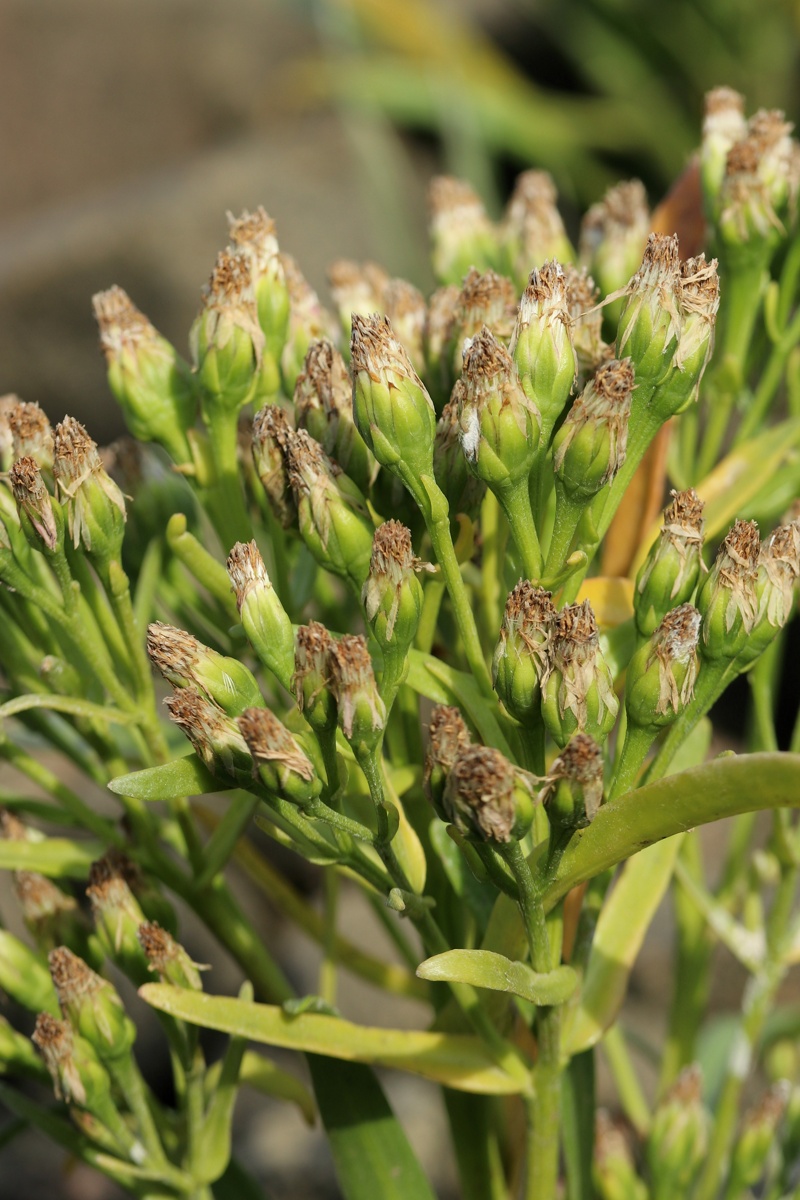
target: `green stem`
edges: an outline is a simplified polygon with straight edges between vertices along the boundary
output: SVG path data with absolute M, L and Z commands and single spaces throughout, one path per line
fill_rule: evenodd
M 437 560 L 443 573 L 468 663 L 478 685 L 486 697 L 493 697 L 493 692 L 489 672 L 484 658 L 472 607 L 472 602 L 461 574 L 450 531 L 447 501 L 444 495 L 433 481 L 428 481 L 426 490 L 430 493 L 430 501 L 424 513 L 429 534 Z
M 339 891 L 339 876 L 335 868 L 329 867 L 323 870 L 324 904 L 323 935 L 322 945 L 323 953 L 319 977 L 319 994 L 327 1003 L 334 1005 L 336 1001 L 337 981 L 336 929 Z
M 622 1109 L 638 1135 L 642 1138 L 646 1137 L 651 1121 L 650 1108 L 632 1063 L 628 1049 L 619 1021 L 616 1021 L 607 1031 L 601 1043 L 602 1048 L 613 1076 Z
M 571 546 L 578 528 L 582 516 L 587 506 L 588 501 L 578 501 L 565 492 L 557 480 L 556 485 L 556 509 L 554 526 L 544 569 L 545 580 L 552 580 L 560 574 L 569 555 Z
M 678 886 L 672 890 L 676 926 L 675 961 L 667 1039 L 661 1065 L 658 1093 L 662 1097 L 683 1068 L 695 1060 L 697 1036 L 707 1008 L 709 990 L 712 943 L 705 918 L 684 887 Z M 705 883 L 699 840 L 695 834 L 690 833 L 684 840 L 680 850 L 680 859 L 688 874 L 701 885 Z
M 535 526 L 527 477 L 509 489 L 498 491 L 497 497 L 505 515 L 527 578 L 533 582 L 537 582 L 541 579 L 543 567 L 542 554 Z
M 245 503 L 238 457 L 238 415 L 212 402 L 206 406 L 203 416 L 210 435 L 209 444 L 216 477 L 215 483 L 209 491 L 209 510 L 226 554 L 237 541 L 250 541 L 253 536 L 252 525 Z
M 109 572 L 108 589 L 117 622 L 125 640 L 133 669 L 137 700 L 140 706 L 140 724 L 156 763 L 165 762 L 169 756 L 167 745 L 157 711 L 152 672 L 146 651 L 144 635 L 139 626 L 132 602 L 128 577 L 119 563 L 111 563 Z
M 559 1155 L 561 1064 L 560 1059 L 561 1013 L 558 1007 L 542 1007 L 537 1012 L 537 1036 L 538 1056 L 534 1074 L 534 1096 L 527 1101 L 529 1124 L 526 1187 L 526 1200 L 554 1200 L 557 1192 Z M 519 890 L 519 902 L 529 943 L 532 965 L 535 971 L 545 973 L 553 968 L 553 954 L 540 898 L 524 853 L 518 841 L 501 847 L 501 852 L 516 878 Z
M 648 753 L 656 735 L 652 728 L 635 725 L 627 722 L 623 744 L 615 760 L 613 777 L 607 799 L 611 801 L 631 790 L 635 787 Z
M 507 525 L 501 518 L 500 506 L 494 493 L 488 490 L 481 505 L 480 518 L 480 527 L 482 542 L 480 604 L 481 625 L 484 636 L 490 644 L 496 638 L 501 623 L 503 610 L 502 591 L 502 573 Z
M 733 440 L 733 446 L 736 447 L 748 441 L 758 430 L 768 413 L 781 382 L 789 356 L 800 338 L 800 309 L 797 310 L 791 322 L 773 348 L 742 421 Z
M 445 582 L 439 578 L 431 578 L 425 583 L 422 611 L 415 638 L 415 646 L 424 653 L 430 653 L 434 642 L 439 613 L 446 588 Z
M 734 269 L 725 270 L 723 286 L 725 319 L 722 332 L 722 344 L 715 356 L 713 374 L 708 384 L 708 395 L 712 399 L 707 425 L 697 461 L 698 478 L 704 478 L 716 463 L 729 426 L 734 407 L 745 381 L 745 368 L 755 325 L 763 298 L 767 278 L 762 257 L 758 256 L 753 262 L 737 262 Z
M 155 1120 L 147 1097 L 147 1088 L 132 1052 L 111 1064 L 111 1070 L 114 1080 L 119 1087 L 135 1120 L 138 1133 L 152 1163 L 159 1167 L 165 1164 L 167 1160 Z

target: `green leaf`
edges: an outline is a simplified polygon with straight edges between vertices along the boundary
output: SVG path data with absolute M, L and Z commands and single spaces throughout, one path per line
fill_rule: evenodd
M 0 705 L 0 720 L 14 716 L 20 713 L 37 709 L 44 709 L 68 714 L 72 716 L 126 725 L 135 723 L 140 719 L 139 714 L 124 712 L 115 708 L 98 704 L 76 697 L 56 695 L 48 693 L 33 693 L 18 696 Z
M 569 1016 L 563 1035 L 566 1055 L 577 1054 L 595 1045 L 616 1018 L 626 993 L 631 970 L 651 922 L 669 884 L 683 837 L 679 835 L 651 846 L 627 862 L 600 914 L 582 987 L 580 1003 Z
M 306 1014 L 290 1017 L 279 1007 L 198 993 L 161 984 L 147 984 L 140 988 L 140 996 L 154 1008 L 197 1025 L 248 1038 L 253 1041 L 353 1062 L 359 1062 L 405 1070 L 458 1089 L 487 1094 L 517 1094 L 520 1089 L 520 1082 L 498 1066 L 482 1042 L 469 1035 L 361 1026 L 339 1018 L 321 1014 Z
M 166 801 L 184 797 L 228 790 L 236 785 L 221 782 L 210 773 L 194 752 L 184 757 L 160 765 L 117 777 L 108 783 L 108 788 L 116 794 L 146 801 Z
M 333 1062 L 328 1058 L 311 1054 L 307 1059 L 319 1109 L 333 1155 L 338 1180 L 345 1200 L 436 1200 L 434 1195 L 403 1130 L 393 1113 L 378 1081 L 370 1068 L 361 1064 Z
M 567 1179 L 567 1200 L 594 1200 L 592 1169 L 594 1153 L 596 1102 L 594 1051 L 590 1050 L 571 1057 L 562 1079 L 561 1106 L 565 1163 Z
M 298 1107 L 308 1125 L 313 1125 L 316 1118 L 316 1108 L 312 1095 L 302 1081 L 292 1074 L 279 1068 L 275 1063 L 255 1051 L 246 1051 L 242 1062 L 240 1082 L 263 1094 L 293 1103 Z M 212 1067 L 207 1074 L 211 1075 Z M 214 1064 L 218 1069 L 220 1064 Z
M 469 908 L 476 920 L 481 931 L 485 930 L 497 896 L 497 890 L 492 885 L 479 883 L 470 869 L 463 855 L 449 834 L 445 823 L 435 819 L 429 826 L 430 842 L 441 863 L 448 882 L 460 900 Z
M 427 958 L 417 969 L 417 975 L 425 980 L 465 983 L 495 991 L 512 993 L 538 1006 L 550 1006 L 564 1004 L 573 993 L 577 983 L 577 974 L 570 966 L 561 966 L 547 973 L 537 973 L 526 964 L 512 960 L 492 951 L 455 949 Z
M 513 757 L 496 715 L 496 706 L 492 706 L 471 675 L 455 669 L 438 659 L 412 649 L 409 655 L 409 670 L 407 681 L 414 690 L 438 703 L 451 704 L 455 702 L 461 707 L 477 730 L 485 744 L 496 748 L 508 757 Z
M 591 825 L 575 834 L 561 859 L 555 876 L 547 888 L 543 897 L 546 910 L 551 909 L 572 888 L 657 842 L 697 826 L 746 812 L 797 805 L 800 798 L 800 754 L 761 753 L 742 756 L 728 756 L 646 785 L 602 806 Z
M 101 857 L 107 847 L 96 841 L 77 842 L 64 838 L 49 838 L 39 841 L 16 841 L 0 840 L 0 869 L 34 871 L 51 878 L 66 878 L 87 879 L 91 863 Z

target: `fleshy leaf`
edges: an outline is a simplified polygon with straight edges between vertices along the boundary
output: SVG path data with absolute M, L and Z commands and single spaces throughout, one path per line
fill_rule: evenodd
M 117 777 L 107 785 L 113 793 L 145 801 L 164 801 L 213 792 L 220 792 L 236 786 L 222 783 L 210 773 L 194 752 L 186 756 L 160 765 Z
M 341 1063 L 316 1055 L 308 1055 L 308 1062 L 318 1106 L 333 1155 L 338 1180 L 345 1200 L 436 1200 L 403 1129 L 389 1105 L 379 1082 L 370 1068 L 358 1063 Z
M 37 872 L 50 878 L 66 878 L 87 879 L 91 863 L 104 853 L 106 847 L 95 841 L 79 842 L 64 838 L 48 838 L 37 841 L 0 840 L 0 869 Z
M 571 888 L 628 858 L 658 841 L 701 825 L 746 812 L 797 805 L 800 800 L 800 754 L 759 753 L 742 756 L 727 756 L 636 789 L 601 807 L 592 824 L 574 835 L 543 898 L 546 909 L 551 909 Z
M 417 969 L 417 975 L 426 980 L 466 983 L 489 990 L 512 993 L 538 1006 L 550 1006 L 564 1004 L 573 993 L 577 982 L 576 972 L 568 966 L 561 966 L 547 973 L 536 973 L 526 964 L 512 960 L 491 951 L 454 949 L 428 958 Z
M 205 994 L 161 984 L 146 984 L 140 990 L 141 997 L 153 1007 L 194 1024 L 247 1038 L 253 1041 L 348 1061 L 402 1069 L 454 1088 L 486 1094 L 514 1094 L 520 1091 L 520 1082 L 497 1065 L 484 1045 L 475 1036 L 361 1026 L 337 1017 L 309 1013 L 291 1017 L 278 1007 Z

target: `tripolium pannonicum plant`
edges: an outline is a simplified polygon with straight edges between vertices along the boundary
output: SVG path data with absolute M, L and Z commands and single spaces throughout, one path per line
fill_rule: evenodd
M 781 113 L 744 114 L 742 97 L 721 88 L 708 97 L 702 145 L 692 170 L 705 198 L 705 241 L 686 246 L 672 228 L 669 204 L 651 216 L 640 183 L 622 183 L 586 214 L 576 251 L 559 216 L 552 182 L 539 171 L 522 175 L 499 224 L 465 183 L 442 177 L 431 185 L 433 266 L 440 285 L 430 298 L 373 264 L 335 263 L 330 275 L 337 316 L 326 312 L 261 209 L 232 220 L 182 359 L 119 287 L 93 299 L 111 384 L 133 437 L 102 455 L 84 427 L 68 416 L 53 430 L 37 405 L 5 397 L 0 410 L 0 652 L 3 668 L 2 759 L 16 771 L 3 791 L 1 864 L 11 871 L 29 939 L 0 929 L 0 985 L 15 1006 L 0 1028 L 1 1100 L 14 1118 L 4 1137 L 31 1124 L 141 1198 L 259 1196 L 231 1148 L 236 1092 L 249 1086 L 294 1103 L 328 1131 L 342 1193 L 350 1200 L 426 1200 L 434 1191 L 386 1099 L 375 1068 L 407 1070 L 442 1088 L 459 1192 L 466 1200 L 795 1196 L 800 1148 L 800 1008 L 783 986 L 799 956 L 800 722 L 786 724 L 789 631 L 800 568 L 800 240 L 795 221 L 800 152 Z M 669 892 L 675 921 L 674 962 L 644 1084 L 620 1012 L 633 965 L 658 906 Z M 237 869 L 323 951 L 315 993 L 297 997 L 260 924 L 230 890 Z M 159 1014 L 175 1098 L 156 1097 L 141 1073 L 123 976 Z M 340 971 L 415 1005 L 414 1029 L 358 1024 L 336 1007 Z M 176 907 L 191 910 L 242 969 L 239 997 L 222 996 L 182 945 Z M 733 681 L 747 674 L 750 718 L 740 752 L 713 756 L 709 712 Z M 709 995 L 720 945 L 747 975 L 741 1006 L 709 1047 Z M 342 888 L 357 889 L 391 935 L 396 957 L 357 943 L 340 920 Z M 252 837 L 252 824 L 315 866 L 320 906 L 303 897 Z M 712 865 L 694 829 L 728 817 Z M 221 1061 L 206 1062 L 201 1026 L 230 1036 Z M 608 1109 L 596 1111 L 596 1056 L 610 1068 Z M 270 1046 L 297 1051 L 296 1072 L 274 1064 Z M 86 798 L 96 784 L 113 792 L 113 808 Z

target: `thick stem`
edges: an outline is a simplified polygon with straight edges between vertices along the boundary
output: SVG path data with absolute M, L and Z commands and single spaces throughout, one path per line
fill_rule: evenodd
M 557 1193 L 559 1156 L 561 1065 L 560 1059 L 561 1009 L 544 1007 L 537 1011 L 537 1039 L 538 1055 L 534 1075 L 534 1095 L 527 1103 L 529 1123 L 526 1200 L 554 1200 Z M 553 968 L 553 953 L 547 930 L 543 908 L 527 861 L 519 842 L 512 842 L 500 849 L 516 879 L 519 890 L 519 902 L 529 943 L 532 967 L 538 972 L 545 973 Z
M 542 576 L 543 566 L 542 554 L 535 526 L 527 477 L 511 488 L 497 493 L 498 500 L 504 512 L 527 578 L 533 582 L 538 582 Z

